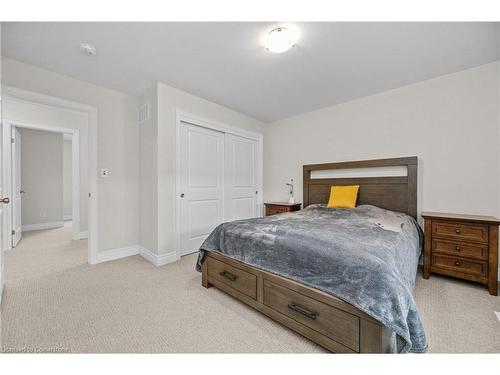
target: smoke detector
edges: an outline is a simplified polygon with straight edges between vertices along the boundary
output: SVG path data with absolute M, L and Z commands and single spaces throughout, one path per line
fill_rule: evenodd
M 81 43 L 80 46 L 80 51 L 85 54 L 89 56 L 95 56 L 97 52 L 95 46 L 92 45 L 87 43 Z

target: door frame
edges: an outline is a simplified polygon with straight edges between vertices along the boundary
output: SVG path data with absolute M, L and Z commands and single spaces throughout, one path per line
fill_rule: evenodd
M 181 127 L 183 122 L 193 125 L 235 135 L 257 141 L 258 143 L 258 161 L 257 184 L 258 188 L 257 201 L 258 211 L 259 215 L 263 216 L 263 134 L 245 130 L 235 126 L 222 123 L 216 121 L 208 120 L 186 112 L 176 110 L 176 141 L 175 156 L 176 160 L 175 165 L 176 192 L 175 203 L 175 245 L 176 259 L 180 259 L 181 231 L 181 214 L 180 210 L 181 202 L 180 196 L 181 190 L 181 183 L 180 179 L 181 169 L 181 154 L 180 150 L 181 140 Z M 223 214 L 225 208 L 223 199 Z M 222 188 L 225 189 L 225 183 Z
M 17 169 L 17 157 L 18 149 L 15 142 L 19 135 L 19 157 L 21 158 L 21 140 L 21 134 L 17 128 L 11 126 L 11 177 L 12 181 L 11 188 L 12 186 L 11 194 L 12 198 L 11 205 L 11 225 L 12 223 L 11 229 L 14 230 L 17 220 L 14 220 L 14 216 L 17 219 L 16 213 L 17 209 L 17 193 L 15 189 L 17 181 L 17 174 L 22 175 L 21 159 L 19 164 L 19 172 Z M 19 241 L 15 241 L 14 240 L 15 235 L 11 232 L 11 247 L 15 247 L 12 244 L 16 242 L 16 246 L 20 240 L 22 236 L 22 223 L 21 221 L 20 230 L 21 233 L 15 233 L 20 236 Z M 20 198 L 22 201 L 22 196 L 20 192 Z M 21 213 L 22 211 L 22 203 L 21 205 Z M 21 217 L 22 220 L 22 214 Z
M 14 128 L 21 129 L 27 129 L 51 132 L 61 134 L 62 138 L 66 134 L 71 134 L 72 142 L 72 221 L 72 240 L 78 240 L 87 238 L 86 234 L 80 231 L 80 156 L 79 147 L 80 133 L 78 129 L 65 128 L 61 127 L 53 127 L 41 124 L 25 123 L 13 120 L 4 119 L 5 128 L 9 129 L 11 133 Z M 14 201 L 14 188 L 15 180 L 13 174 L 13 166 L 14 161 L 11 148 L 11 156 L 10 171 L 7 171 L 8 187 L 10 188 L 8 192 L 13 198 L 12 202 Z M 10 247 L 7 249 L 12 249 L 12 238 L 14 205 L 11 204 L 9 208 L 11 212 L 9 225 L 6 232 L 10 239 Z
M 98 215 L 97 178 L 97 108 L 92 106 L 31 91 L 9 86 L 2 86 L 2 100 L 15 100 L 72 110 L 87 114 L 88 152 L 88 189 L 89 193 L 88 220 L 88 233 L 82 232 L 78 233 L 79 240 L 88 236 L 88 264 L 97 264 Z M 18 121 L 4 119 L 2 123 L 3 141 L 2 147 L 3 151 L 2 180 L 3 187 L 8 193 L 8 197 L 12 197 L 11 152 L 11 126 L 16 126 L 34 129 L 73 134 L 72 150 L 73 168 L 75 168 L 75 154 L 80 155 L 79 148 L 79 129 L 53 127 L 37 124 L 24 124 Z M 11 233 L 12 219 L 11 208 L 10 204 L 7 212 L 3 210 L 4 217 L 2 230 L 6 233 Z M 2 250 L 11 249 L 11 235 L 3 237 Z M 75 197 L 73 196 L 73 209 L 76 208 L 79 216 L 80 198 L 78 193 L 78 204 L 75 204 Z M 80 186 L 79 173 L 79 162 L 75 169 L 78 173 L 77 185 Z M 75 183 L 75 175 L 73 171 L 73 183 Z

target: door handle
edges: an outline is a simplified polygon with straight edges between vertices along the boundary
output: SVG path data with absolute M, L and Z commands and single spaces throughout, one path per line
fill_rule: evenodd
M 19 193 L 21 194 L 25 194 L 25 191 L 24 190 L 20 190 Z
M 181 193 L 180 196 L 182 198 L 186 195 L 183 193 Z
M 7 204 L 10 202 L 10 199 L 7 197 L 3 198 L 0 198 L 0 203 Z
M 224 271 L 219 273 L 220 275 L 230 280 L 231 281 L 236 281 L 238 278 L 238 276 L 231 273 L 227 271 Z
M 294 303 L 289 303 L 288 306 L 288 308 L 297 312 L 312 320 L 316 320 L 318 315 L 317 313 L 313 312 L 310 311 Z

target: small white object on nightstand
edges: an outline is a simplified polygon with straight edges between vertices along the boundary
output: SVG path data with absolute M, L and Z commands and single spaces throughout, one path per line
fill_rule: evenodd
M 286 185 L 290 188 L 289 193 L 289 198 L 288 202 L 289 204 L 293 204 L 295 203 L 294 190 L 294 182 L 292 178 L 290 181 L 290 183 L 286 183 Z

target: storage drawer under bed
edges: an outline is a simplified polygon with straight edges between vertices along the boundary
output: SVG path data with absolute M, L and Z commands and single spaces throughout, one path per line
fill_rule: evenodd
M 352 306 L 334 297 L 291 280 L 257 269 L 214 252 L 207 254 L 203 267 L 202 285 L 208 288 L 213 285 L 295 331 L 333 352 L 342 353 L 380 353 L 395 352 L 395 335 L 391 330 Z
M 209 257 L 206 261 L 208 262 L 208 276 L 217 280 L 254 299 L 257 297 L 257 279 L 255 275 L 238 268 L 233 267 L 225 263 Z
M 353 315 L 333 307 L 309 297 L 264 279 L 264 304 L 282 314 L 316 331 L 321 334 L 331 338 L 355 351 L 359 351 L 359 318 Z

